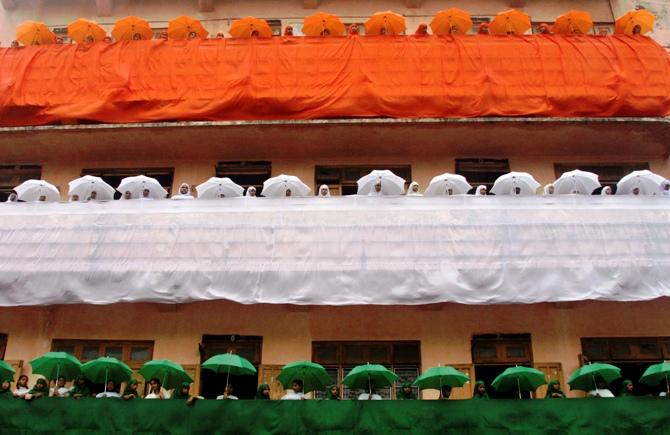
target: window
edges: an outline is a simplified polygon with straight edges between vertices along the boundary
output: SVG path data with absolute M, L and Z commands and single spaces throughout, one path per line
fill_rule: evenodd
M 261 193 L 263 182 L 272 176 L 272 169 L 271 162 L 265 161 L 224 161 L 217 164 L 215 168 L 217 177 L 226 177 L 245 188 L 252 186 L 256 187 L 258 195 Z
M 108 356 L 116 358 L 126 363 L 133 369 L 139 369 L 144 362 L 151 360 L 153 353 L 154 341 L 127 341 L 105 340 L 80 340 L 56 339 L 52 341 L 52 350 L 67 352 L 77 357 L 80 361 L 85 362 L 95 359 L 102 356 Z
M 489 191 L 498 177 L 510 172 L 510 167 L 507 159 L 488 159 L 466 158 L 456 159 L 455 170 L 456 174 L 463 175 L 474 188 L 479 185 L 485 185 Z
M 5 359 L 5 355 L 7 342 L 8 337 L 7 334 L 0 334 L 0 360 L 4 360 Z
M 532 358 L 531 339 L 530 334 L 482 334 L 484 335 L 474 335 L 471 343 L 472 347 L 472 360 L 475 366 L 474 370 L 476 379 L 484 381 L 487 386 L 489 395 L 493 397 L 506 398 L 511 398 L 516 397 L 509 393 L 498 393 L 491 388 L 491 384 L 495 377 L 501 373 L 507 368 L 517 365 L 521 365 L 532 366 L 533 362 Z
M 58 37 L 62 39 L 64 45 L 65 44 L 69 44 L 73 42 L 69 36 L 68 35 L 68 28 L 66 27 L 55 27 L 51 29 L 54 34 Z
M 167 34 L 168 29 L 167 27 L 167 23 L 162 23 L 158 25 L 155 25 L 157 24 L 152 25 L 153 37 L 153 39 L 160 39 L 163 33 Z
M 607 32 L 607 35 L 612 35 L 614 32 L 614 23 L 612 22 L 595 22 L 593 26 L 592 32 L 596 35 L 600 35 L 602 30 L 602 32 Z
M 30 179 L 41 179 L 41 165 L 24 164 L 22 165 L 0 165 L 0 202 L 4 202 L 13 189 L 21 183 Z
M 346 22 L 348 23 L 344 23 L 345 27 L 345 34 L 348 34 L 350 26 L 353 24 L 357 25 L 358 29 L 358 34 L 362 36 L 366 34 L 365 25 L 364 27 L 364 22 Z
M 116 189 L 123 178 L 132 176 L 143 175 L 157 179 L 161 186 L 167 190 L 169 196 L 172 188 L 174 168 L 112 168 L 110 169 L 82 169 L 81 176 L 88 175 L 97 176 L 102 178 L 106 182 Z M 119 200 L 121 193 L 117 191 L 114 198 Z
M 261 361 L 262 337 L 256 336 L 222 335 L 204 335 L 199 348 L 202 362 L 215 355 L 227 353 L 237 354 L 247 359 L 258 369 Z M 224 373 L 215 373 L 210 370 L 201 369 L 201 395 L 206 398 L 212 399 L 223 393 L 227 380 L 234 388 L 234 395 L 241 399 L 253 399 L 257 390 L 258 373 L 254 376 L 228 376 Z
M 557 179 L 562 173 L 578 169 L 595 173 L 599 176 L 600 183 L 604 186 L 614 187 L 621 178 L 633 171 L 640 170 L 649 169 L 649 164 L 646 162 L 639 162 L 637 163 L 555 163 L 555 172 Z
M 274 36 L 278 36 L 282 35 L 282 24 L 281 20 L 277 19 L 266 19 L 266 21 L 272 30 L 273 37 Z
M 475 17 L 474 16 L 470 18 L 473 24 L 473 25 L 469 33 L 470 34 L 474 34 L 478 33 L 479 29 L 479 26 L 483 23 L 488 23 L 491 21 L 490 17 L 485 17 L 481 16 Z
M 331 195 L 353 195 L 357 193 L 357 180 L 375 169 L 389 169 L 395 174 L 405 179 L 406 189 L 411 181 L 411 166 L 407 165 L 377 165 L 375 166 L 317 166 L 315 169 L 315 182 L 317 187 L 323 184 L 328 185 Z
M 312 357 L 313 361 L 323 365 L 330 376 L 333 384 L 340 384 L 353 367 L 367 362 L 381 364 L 401 377 L 396 384 L 390 388 L 380 389 L 376 391 L 385 399 L 389 399 L 395 396 L 395 392 L 403 382 L 413 382 L 419 374 L 420 366 L 420 343 L 416 341 L 400 342 L 322 342 L 314 341 L 312 345 Z M 342 398 L 356 400 L 360 391 L 350 390 L 342 385 Z M 316 396 L 321 397 L 320 391 Z

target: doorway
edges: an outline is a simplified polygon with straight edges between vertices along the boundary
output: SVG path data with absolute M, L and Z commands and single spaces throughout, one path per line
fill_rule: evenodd
M 491 385 L 495 378 L 507 368 L 519 365 L 532 367 L 531 338 L 530 334 L 482 334 L 474 335 L 471 344 L 476 381 L 484 381 L 490 398 L 505 398 L 509 399 L 518 398 L 518 392 L 497 392 Z M 522 398 L 532 398 L 529 392 L 522 393 Z
M 199 347 L 201 359 L 201 364 L 209 358 L 218 354 L 233 353 L 245 358 L 258 370 L 261 360 L 262 337 L 258 336 L 223 335 L 204 335 Z M 219 395 L 223 394 L 226 382 L 233 386 L 233 394 L 240 399 L 253 399 L 257 391 L 258 379 L 258 372 L 252 376 L 229 376 L 225 373 L 218 373 L 205 369 L 201 369 L 200 395 L 208 399 L 214 399 Z

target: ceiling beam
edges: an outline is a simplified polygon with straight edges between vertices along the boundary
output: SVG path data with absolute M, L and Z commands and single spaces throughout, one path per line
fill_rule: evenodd
M 215 0 L 198 0 L 198 8 L 199 12 L 212 12 L 215 10 L 214 1 Z
M 96 0 L 97 15 L 100 16 L 110 16 L 112 15 L 113 7 L 113 0 Z

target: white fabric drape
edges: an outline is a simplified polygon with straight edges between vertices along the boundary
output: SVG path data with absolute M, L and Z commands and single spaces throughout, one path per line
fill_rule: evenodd
M 646 300 L 670 295 L 670 199 L 661 197 L 568 196 L 544 197 L 357 197 L 309 198 L 231 198 L 189 201 L 121 201 L 98 203 L 0 204 L 0 306 L 76 303 L 106 304 L 124 301 L 180 302 L 225 299 L 245 303 L 279 303 L 332 305 L 365 304 L 423 304 L 441 302 L 481 304 L 588 300 Z

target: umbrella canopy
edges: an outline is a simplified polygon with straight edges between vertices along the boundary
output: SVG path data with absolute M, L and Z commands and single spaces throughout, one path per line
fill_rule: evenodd
M 368 195 L 374 188 L 375 184 L 380 180 L 382 184 L 382 194 L 387 195 L 402 195 L 404 191 L 405 180 L 389 170 L 374 170 L 357 181 L 358 188 L 357 195 Z
M 25 46 L 50 44 L 56 42 L 56 36 L 46 25 L 40 22 L 32 21 L 28 20 L 19 25 L 16 29 L 16 40 Z
M 134 40 L 138 39 L 145 40 L 149 40 L 153 38 L 153 32 L 149 23 L 145 20 L 135 16 L 129 16 L 116 22 L 112 32 L 113 37 L 117 40 Z
M 559 34 L 585 34 L 589 32 L 593 26 L 593 22 L 591 16 L 588 12 L 584 11 L 572 10 L 562 15 L 557 18 L 552 28 L 552 32 Z
M 33 373 L 43 375 L 49 380 L 56 380 L 60 377 L 64 377 L 68 382 L 81 374 L 82 363 L 75 357 L 67 352 L 49 352 L 30 361 Z
M 553 184 L 555 194 L 571 194 L 573 193 L 589 195 L 596 189 L 601 187 L 598 175 L 594 173 L 580 170 L 573 170 L 562 174 Z
M 127 177 L 123 179 L 117 189 L 117 190 L 123 194 L 127 191 L 130 191 L 133 199 L 142 198 L 144 189 L 149 189 L 149 197 L 155 199 L 161 199 L 166 197 L 168 193 L 155 178 L 139 175 L 140 176 Z
M 301 181 L 298 177 L 290 175 L 281 174 L 281 175 L 269 179 L 264 182 L 261 194 L 267 197 L 282 197 L 286 195 L 287 189 L 291 189 L 291 196 L 307 196 L 311 190 L 308 186 Z
M 522 391 L 535 391 L 538 387 L 547 383 L 544 373 L 536 369 L 522 366 L 517 366 L 508 368 L 495 378 L 491 385 L 499 392 L 503 392 L 518 391 L 520 396 Z
M 367 20 L 364 24 L 366 32 L 366 35 L 378 35 L 382 34 L 391 35 L 395 35 L 402 34 L 406 29 L 405 18 L 401 15 L 389 10 L 387 11 L 377 12 L 373 14 L 371 18 Z
M 331 14 L 320 12 L 304 18 L 302 29 L 302 33 L 307 36 L 319 36 L 336 35 L 338 36 L 343 35 L 345 29 L 344 25 L 338 16 Z
M 499 35 L 505 35 L 512 34 L 521 35 L 531 28 L 530 16 L 523 12 L 513 9 L 512 9 L 498 13 L 489 25 L 489 30 L 492 34 Z
M 285 389 L 289 389 L 294 380 L 301 380 L 303 383 L 303 392 L 307 393 L 311 391 L 324 390 L 333 382 L 330 377 L 322 365 L 308 361 L 297 361 L 288 364 L 283 367 L 276 379 L 282 384 Z
M 197 38 L 204 39 L 210 34 L 203 26 L 199 20 L 186 16 L 180 16 L 168 22 L 168 28 L 167 32 L 170 39 L 181 40 L 193 39 L 192 34 L 195 34 Z
M 568 380 L 571 390 L 591 391 L 597 387 L 595 379 L 598 377 L 602 377 L 608 384 L 621 377 L 620 370 L 618 367 L 609 364 L 601 363 L 591 363 L 585 365 L 574 371 L 570 376 Z
M 414 381 L 413 385 L 421 389 L 436 389 L 441 391 L 443 386 L 456 387 L 461 387 L 470 380 L 469 377 L 460 371 L 452 367 L 446 366 L 440 366 L 436 367 L 432 367 L 426 371 Z
M 617 184 L 616 194 L 619 195 L 631 194 L 634 188 L 638 188 L 641 195 L 654 195 L 659 193 L 662 184 L 665 180 L 665 178 L 648 170 L 641 170 L 637 171 L 634 171 L 622 178 Z
M 377 364 L 368 364 L 355 366 L 343 380 L 342 383 L 352 389 L 372 389 L 372 385 L 378 388 L 382 388 L 390 386 L 400 378 L 397 375 L 387 369 L 383 365 Z
M 78 19 L 68 24 L 68 36 L 77 43 L 94 42 L 101 42 L 106 36 L 105 30 L 94 21 L 86 19 Z
M 198 195 L 198 199 L 213 199 L 220 198 L 222 194 L 226 197 L 241 197 L 244 191 L 244 188 L 235 183 L 230 178 L 224 177 L 226 178 L 211 177 L 210 179 L 196 187 Z
M 15 372 L 14 368 L 9 365 L 8 363 L 3 360 L 0 360 L 0 382 L 5 381 L 12 381 L 14 376 Z
M 614 33 L 619 34 L 632 35 L 636 26 L 640 26 L 640 34 L 644 34 L 653 30 L 656 16 L 647 10 L 641 9 L 642 10 L 630 11 L 623 16 L 616 20 Z
M 246 359 L 238 355 L 230 353 L 220 354 L 211 357 L 202 364 L 202 368 L 213 371 L 217 373 L 228 373 L 234 375 L 252 375 L 257 372 L 256 368 Z
M 86 363 L 81 366 L 81 371 L 84 377 L 96 384 L 104 383 L 106 385 L 109 380 L 113 380 L 116 384 L 129 381 L 133 371 L 124 363 L 113 357 L 101 357 Z
M 103 180 L 102 178 L 89 175 L 84 176 L 69 182 L 69 189 L 68 196 L 78 195 L 81 200 L 86 200 L 90 198 L 92 192 L 96 192 L 96 196 L 95 200 L 104 201 L 109 201 L 114 199 L 115 189 Z
M 254 36 L 265 38 L 272 37 L 273 33 L 271 28 L 265 20 L 249 16 L 235 21 L 231 24 L 228 32 L 235 38 L 248 38 Z
M 425 191 L 424 196 L 442 196 L 450 194 L 449 189 L 451 189 L 451 195 L 466 194 L 472 187 L 462 175 L 448 173 L 444 173 L 433 178 Z
M 24 182 L 13 189 L 16 191 L 18 199 L 22 201 L 29 202 L 38 201 L 41 196 L 45 196 L 48 202 L 60 201 L 60 193 L 57 187 L 43 180 L 38 180 L 32 179 Z
M 180 364 L 166 359 L 147 361 L 140 370 L 139 373 L 146 379 L 151 379 L 155 378 L 161 381 L 163 387 L 170 389 L 179 387 L 184 382 L 192 383 L 193 379 L 188 375 Z
M 665 361 L 658 364 L 655 364 L 648 367 L 640 379 L 640 383 L 643 383 L 649 385 L 654 386 L 662 384 L 666 387 L 666 392 L 670 392 L 670 362 Z
M 499 177 L 490 191 L 496 195 L 535 195 L 536 191 L 541 185 L 530 174 L 523 172 L 510 172 Z M 519 188 L 519 194 L 515 193 L 517 188 Z
M 433 19 L 430 24 L 433 34 L 438 35 L 447 35 L 455 33 L 466 34 L 471 29 L 473 25 L 470 14 L 463 10 L 456 8 L 452 8 L 438 12 Z

